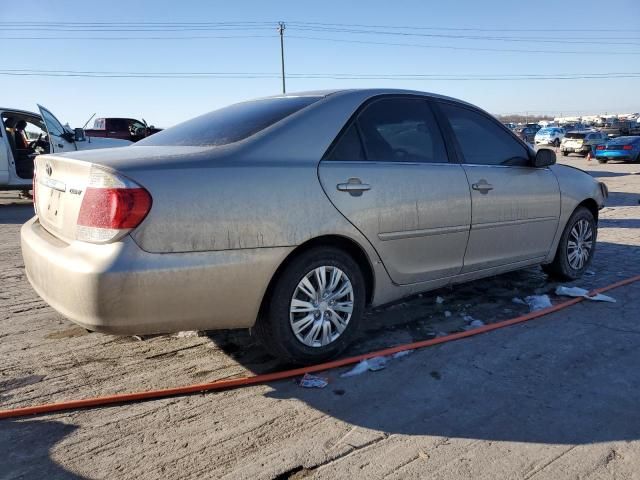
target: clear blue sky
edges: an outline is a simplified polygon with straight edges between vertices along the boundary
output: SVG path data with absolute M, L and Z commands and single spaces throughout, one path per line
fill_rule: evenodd
M 29 69 L 74 71 L 175 72 L 241 72 L 280 73 L 280 53 L 276 22 L 312 22 L 480 30 L 394 30 L 411 33 L 502 37 L 511 36 L 534 41 L 513 42 L 404 35 L 394 35 L 300 30 L 289 24 L 285 34 L 287 72 L 295 73 L 414 74 L 477 75 L 620 73 L 640 72 L 640 8 L 639 0 L 599 1 L 477 1 L 371 0 L 359 2 L 324 0 L 320 2 L 292 1 L 171 1 L 149 0 L 97 2 L 62 0 L 1 1 L 0 22 L 273 22 L 268 28 L 253 30 L 158 32 L 65 32 L 45 30 L 9 30 L 0 27 L 1 58 L 0 69 Z M 35 111 L 37 102 L 49 107 L 62 121 L 80 127 L 90 115 L 143 117 L 150 123 L 163 127 L 242 99 L 280 93 L 279 78 L 240 79 L 90 78 L 13 77 L 0 75 L 1 105 Z M 349 87 L 394 87 L 432 91 L 464 99 L 495 113 L 536 112 L 558 113 L 640 112 L 640 77 L 596 79 L 493 81 L 414 80 L 297 78 L 287 80 L 288 91 Z M 217 36 L 261 35 L 257 38 L 97 40 L 83 38 L 101 36 Z M 298 36 L 377 42 L 414 44 L 461 48 L 453 49 L 311 40 Z M 583 51 L 591 54 L 540 53 L 470 50 L 464 48 Z M 7 37 L 84 37 L 71 40 L 12 40 Z M 625 45 L 570 43 L 578 41 L 629 43 Z

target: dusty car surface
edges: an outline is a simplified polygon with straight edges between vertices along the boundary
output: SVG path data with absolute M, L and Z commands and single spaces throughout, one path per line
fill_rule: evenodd
M 381 89 L 299 93 L 245 102 L 217 110 L 163 131 L 126 148 L 37 157 L 36 216 L 22 227 L 22 248 L 27 275 L 35 290 L 56 310 L 87 329 L 119 334 L 144 334 L 196 329 L 251 328 L 273 354 L 293 362 L 308 363 L 332 357 L 347 347 L 361 323 L 364 309 L 423 291 L 539 264 L 552 274 L 577 279 L 589 265 L 595 250 L 598 210 L 605 205 L 606 187 L 581 170 L 555 164 L 555 154 L 546 148 L 535 152 L 489 114 L 459 100 L 421 92 Z

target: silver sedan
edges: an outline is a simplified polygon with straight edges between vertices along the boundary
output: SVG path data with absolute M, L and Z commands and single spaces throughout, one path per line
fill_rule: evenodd
M 22 227 L 22 248 L 27 275 L 36 292 L 59 312 L 87 329 L 117 334 L 144 334 L 196 329 L 250 328 L 273 354 L 292 362 L 311 363 L 335 356 L 349 344 L 359 328 L 365 309 L 420 292 L 539 264 L 551 275 L 572 279 L 580 277 L 594 257 L 598 215 L 607 195 L 606 188 L 583 171 L 555 164 L 555 153 L 545 149 L 535 152 L 489 114 L 469 104 L 435 94 L 395 90 L 348 90 L 304 93 L 247 101 L 197 117 L 125 148 L 40 156 L 36 159 L 35 192 L 36 216 Z

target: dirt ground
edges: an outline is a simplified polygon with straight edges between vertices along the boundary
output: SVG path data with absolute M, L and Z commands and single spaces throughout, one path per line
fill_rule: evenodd
M 0 422 L 0 479 L 29 478 L 145 479 L 150 478 L 554 478 L 640 478 L 640 282 L 608 292 L 618 303 L 585 302 L 529 323 L 419 351 L 389 362 L 384 370 L 347 378 L 339 377 L 347 368 L 326 372 L 330 382 L 325 389 L 302 389 L 292 380 L 227 391 Z M 175 386 L 283 369 L 256 344 L 247 332 L 219 332 L 206 335 L 166 335 L 141 340 L 90 333 L 64 319 L 36 296 L 25 278 L 19 243 L 19 227 L 33 214 L 29 203 L 6 191 L 0 197 L 0 409 L 107 394 Z M 529 311 L 527 306 L 512 302 L 514 297 L 549 293 L 554 304 L 562 300 L 553 294 L 555 287 L 538 267 L 418 296 L 367 314 L 364 332 L 346 355 L 428 338 L 466 328 L 470 316 L 488 324 Z M 601 214 L 598 249 L 589 274 L 574 284 L 587 288 L 603 286 L 640 273 L 640 164 L 591 164 L 577 156 L 559 161 L 582 168 L 608 184 L 612 196 Z

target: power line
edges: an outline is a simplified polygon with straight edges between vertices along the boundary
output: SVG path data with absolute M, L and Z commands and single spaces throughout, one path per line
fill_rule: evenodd
M 304 79 L 368 80 L 427 81 L 509 81 L 532 80 L 566 80 L 591 79 L 640 78 L 640 72 L 613 72 L 611 73 L 577 73 L 555 74 L 489 74 L 485 75 L 479 74 L 464 75 L 460 74 L 364 74 L 342 73 L 288 73 L 289 78 Z M 280 78 L 282 73 L 264 72 L 142 72 L 120 71 L 86 71 L 52 70 L 0 69 L 0 75 L 9 76 L 66 77 L 114 78 L 197 78 L 238 79 L 251 79 Z
M 457 40 L 472 40 L 491 41 L 533 43 L 550 43 L 555 44 L 560 43 L 598 45 L 630 45 L 635 46 L 640 45 L 640 43 L 627 41 L 619 42 L 604 41 L 601 39 L 595 41 L 591 39 L 587 40 L 581 40 L 573 38 L 569 39 L 543 39 L 528 37 L 519 37 L 475 35 L 446 34 L 428 33 L 404 32 L 393 32 L 378 30 L 365 30 L 338 28 L 294 26 L 290 28 L 299 31 L 341 33 L 365 35 L 377 35 L 400 36 L 450 39 Z M 621 37 L 616 40 L 624 40 Z M 631 40 L 638 40 L 636 38 Z
M 545 32 L 549 33 L 576 32 L 584 32 L 584 28 L 580 29 L 568 29 L 563 27 L 551 29 L 539 29 L 523 28 L 511 29 L 500 27 L 496 28 L 458 27 L 437 27 L 415 26 L 382 25 L 360 24 L 333 23 L 311 22 L 306 22 L 290 21 L 289 24 L 294 25 L 309 25 L 326 26 L 347 27 L 370 28 L 400 29 L 413 30 L 451 31 L 469 31 L 492 32 Z M 622 29 L 617 27 L 611 28 L 594 28 L 588 27 L 589 32 L 629 32 L 640 33 L 639 29 Z
M 481 51 L 502 53 L 506 52 L 513 53 L 567 54 L 590 55 L 640 55 L 640 52 L 619 52 L 597 51 L 581 51 L 559 50 L 514 49 L 475 47 L 466 47 L 446 45 L 433 45 L 409 43 L 389 42 L 384 42 L 365 40 L 357 40 L 295 35 L 289 35 L 288 38 L 293 38 L 320 41 L 374 45 L 393 46 L 418 47 L 423 48 L 470 51 Z

